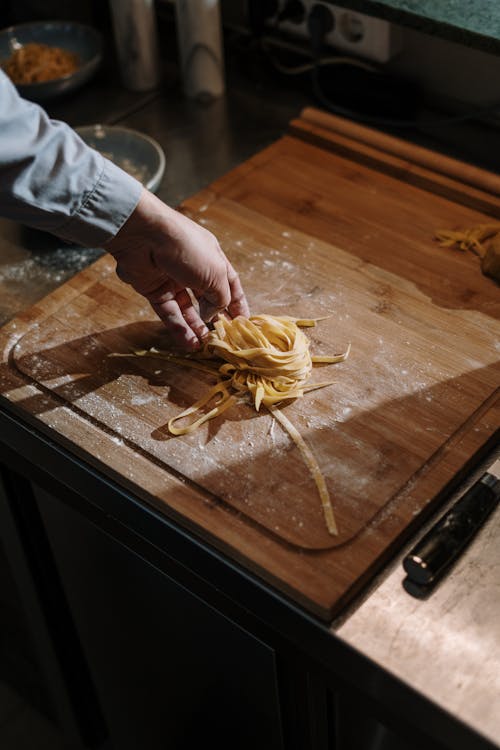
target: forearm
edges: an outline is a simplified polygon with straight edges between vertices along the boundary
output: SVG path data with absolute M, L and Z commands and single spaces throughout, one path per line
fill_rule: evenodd
M 54 233 L 67 240 L 89 246 L 100 246 L 113 237 L 132 213 L 140 197 L 142 185 L 85 144 L 70 127 L 63 123 L 51 120 L 41 108 L 20 98 L 7 77 L 0 70 L 0 214 L 25 224 Z

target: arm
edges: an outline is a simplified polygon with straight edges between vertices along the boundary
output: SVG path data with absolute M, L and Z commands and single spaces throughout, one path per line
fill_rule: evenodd
M 133 178 L 85 144 L 69 126 L 49 119 L 41 108 L 20 98 L 7 77 L 0 70 L 0 215 L 55 234 L 69 241 L 88 246 L 103 246 L 116 257 L 118 275 L 146 297 L 165 324 L 176 344 L 185 348 L 195 349 L 207 331 L 205 323 L 220 310 L 227 309 L 230 315 L 248 315 L 248 307 L 238 277 L 212 234 L 167 206 L 146 190 Z M 193 298 L 199 299 L 199 306 L 193 303 Z
M 50 120 L 45 112 L 37 105 L 22 99 L 5 74 L 0 71 L 0 213 L 5 217 L 57 235 L 64 239 L 81 245 L 98 247 L 115 235 L 137 205 L 142 189 L 139 183 L 85 144 L 66 123 Z

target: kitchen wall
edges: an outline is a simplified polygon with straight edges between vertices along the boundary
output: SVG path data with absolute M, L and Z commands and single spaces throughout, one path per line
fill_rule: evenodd
M 406 28 L 401 28 L 402 42 L 402 52 L 389 65 L 391 70 L 418 82 L 431 99 L 445 107 L 458 108 L 463 105 L 500 102 L 500 57 L 432 36 Z
M 419 84 L 430 102 L 450 111 L 461 111 L 480 104 L 500 101 L 500 57 L 461 44 L 455 43 L 408 28 L 397 27 L 402 39 L 402 52 L 387 65 L 387 69 Z M 221 4 L 224 24 L 229 27 L 241 30 L 247 28 L 246 13 L 247 0 L 221 0 Z

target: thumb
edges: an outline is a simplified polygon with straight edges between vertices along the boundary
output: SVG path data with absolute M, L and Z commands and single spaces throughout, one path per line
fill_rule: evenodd
M 199 299 L 200 311 L 200 316 L 203 321 L 207 322 L 213 319 L 218 313 L 227 308 L 230 303 L 231 299 L 229 283 L 227 278 L 217 286 L 206 290 Z

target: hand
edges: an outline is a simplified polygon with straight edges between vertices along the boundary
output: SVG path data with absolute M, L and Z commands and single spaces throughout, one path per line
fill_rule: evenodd
M 170 333 L 175 344 L 190 351 L 199 348 L 200 342 L 208 332 L 206 323 L 224 309 L 232 317 L 249 315 L 248 305 L 238 276 L 221 249 L 215 235 L 165 204 L 145 189 L 135 210 L 114 238 L 106 244 L 106 249 L 116 258 L 118 278 L 132 285 L 135 290 L 146 297 Z

